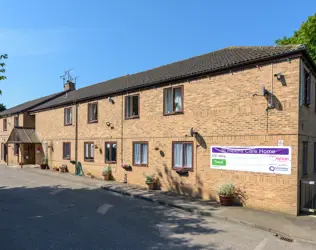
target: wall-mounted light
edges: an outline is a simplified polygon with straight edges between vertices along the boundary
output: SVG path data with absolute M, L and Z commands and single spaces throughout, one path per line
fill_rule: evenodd
M 114 101 L 111 96 L 110 98 L 109 96 L 108 101 L 113 104 L 114 104 Z
M 285 76 L 281 73 L 283 72 L 280 72 L 275 74 L 274 75 L 275 78 L 276 76 L 277 80 L 281 80 L 283 76 L 284 77 Z
M 108 127 L 112 124 L 110 122 L 106 122 L 106 124 Z

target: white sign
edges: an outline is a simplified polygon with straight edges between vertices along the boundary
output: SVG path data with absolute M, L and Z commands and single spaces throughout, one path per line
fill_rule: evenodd
M 291 147 L 257 146 L 259 147 L 227 146 L 211 146 L 211 155 L 210 164 L 212 169 L 217 169 L 239 171 L 245 171 L 266 173 L 285 174 L 291 174 Z

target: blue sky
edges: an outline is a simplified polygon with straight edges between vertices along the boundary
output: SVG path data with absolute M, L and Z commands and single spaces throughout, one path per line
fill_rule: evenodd
M 275 39 L 292 34 L 308 16 L 314 14 L 316 10 L 314 0 L 305 0 L 303 4 L 290 0 L 241 1 L 181 0 L 131 0 L 127 1 L 92 0 L 88 1 L 66 0 L 45 1 L 41 0 L 0 0 L 1 12 L 0 35 L 0 54 L 6 53 L 10 56 L 7 62 L 7 80 L 0 82 L 0 88 L 3 92 L 0 101 L 10 107 L 29 100 L 63 90 L 61 76 L 66 68 L 74 68 L 73 76 L 78 76 L 77 89 L 86 86 L 123 75 L 134 73 L 229 46 L 240 45 L 273 45 Z

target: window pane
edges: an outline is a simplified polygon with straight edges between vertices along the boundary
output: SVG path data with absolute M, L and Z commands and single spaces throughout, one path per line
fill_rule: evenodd
M 184 144 L 184 168 L 192 168 L 192 144 Z
M 142 153 L 141 158 L 142 156 L 141 163 L 143 164 L 147 164 L 148 147 L 148 145 L 146 144 L 141 144 L 142 148 Z
M 166 99 L 164 99 L 165 103 L 164 102 L 165 108 L 165 113 L 167 113 L 167 114 L 172 112 L 172 88 L 168 88 L 170 89 L 165 89 L 164 92 L 164 96 L 165 94 L 164 98 Z
M 130 111 L 130 98 L 131 97 L 127 96 L 125 102 L 126 106 L 125 104 L 125 109 L 126 117 L 130 117 L 131 116 Z
M 302 153 L 303 159 L 303 167 L 302 172 L 303 176 L 306 175 L 307 175 L 307 169 L 308 165 L 307 167 L 308 157 L 308 142 L 303 142 L 303 155 Z
M 134 163 L 136 164 L 140 164 L 140 145 L 139 143 L 135 143 L 134 146 Z
M 90 154 L 90 158 L 93 159 L 94 157 L 94 144 L 90 144 L 90 151 L 91 149 Z
M 133 100 L 132 99 L 133 109 L 132 111 L 134 113 L 131 115 L 136 116 L 138 115 L 138 104 L 139 106 L 138 100 L 138 96 L 133 96 L 132 98 Z
M 182 89 L 180 88 L 175 88 L 174 91 L 174 111 L 182 111 Z
M 85 146 L 85 158 L 87 159 L 89 156 L 89 144 L 86 143 Z
M 97 104 L 93 104 L 92 107 L 93 113 L 92 117 L 93 115 L 93 120 L 97 120 Z
M 116 155 L 117 153 L 116 144 L 112 144 L 111 159 L 111 161 L 116 161 Z
M 105 151 L 106 154 L 106 161 L 110 161 L 110 145 L 108 142 L 106 145 L 106 150 L 105 148 L 106 152 Z
M 173 144 L 173 162 L 174 168 L 181 168 L 183 166 L 182 157 L 183 157 L 182 150 L 182 143 L 177 143 Z

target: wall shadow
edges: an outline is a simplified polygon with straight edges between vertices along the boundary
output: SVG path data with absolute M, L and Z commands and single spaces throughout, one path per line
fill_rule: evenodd
M 266 101 L 269 103 L 270 103 L 272 99 L 272 104 L 275 106 L 273 107 L 279 111 L 282 111 L 283 109 L 283 107 L 280 101 L 275 95 L 268 91 L 266 95 L 265 96 Z
M 61 186 L 44 186 L 31 188 L 21 187 L 0 187 L 0 236 L 0 243 L 3 249 L 127 249 L 217 249 L 216 245 L 210 241 L 206 245 L 194 240 L 188 236 L 197 235 L 203 237 L 226 232 L 215 229 L 204 217 L 191 215 L 183 216 L 182 212 L 152 203 L 112 194 L 99 189 L 87 188 L 69 188 Z

